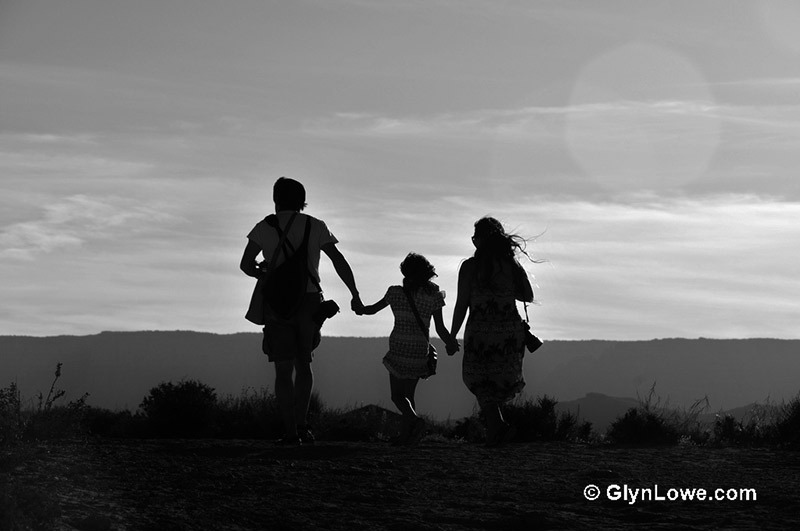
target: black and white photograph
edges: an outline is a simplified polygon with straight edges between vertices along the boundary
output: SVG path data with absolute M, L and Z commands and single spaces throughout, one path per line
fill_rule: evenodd
M 159 0 L 0 0 L 0 531 L 502 530 L 799 529 L 800 452 L 800 3 L 790 0 Z

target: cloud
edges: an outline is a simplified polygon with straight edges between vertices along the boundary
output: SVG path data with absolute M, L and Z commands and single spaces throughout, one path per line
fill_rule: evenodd
M 564 108 L 554 107 L 525 107 L 517 109 L 493 109 L 453 113 L 438 114 L 426 117 L 397 117 L 365 113 L 337 113 L 330 117 L 308 122 L 303 130 L 308 134 L 324 136 L 335 136 L 339 135 L 381 138 L 432 138 L 458 140 L 481 140 L 489 138 L 501 138 L 523 140 L 552 138 L 554 134 L 550 127 L 552 120 L 566 112 Z
M 652 338 L 655 330 L 679 336 L 724 336 L 735 326 L 741 335 L 763 335 L 778 323 L 785 328 L 791 320 L 791 311 L 786 303 L 800 296 L 800 283 L 793 271 L 800 254 L 786 243 L 800 240 L 800 230 L 794 221 L 800 213 L 800 203 L 774 202 L 753 196 L 740 195 L 698 200 L 677 199 L 632 205 L 577 202 L 543 205 L 538 217 L 549 218 L 547 231 L 533 247 L 535 255 L 549 259 L 548 267 L 537 268 L 546 323 L 581 334 L 583 330 L 594 329 L 587 337 L 623 337 L 639 326 Z M 598 328 L 597 316 L 603 316 L 605 331 Z M 759 315 L 772 315 L 767 322 Z
M 135 235 L 154 230 L 158 225 L 167 221 L 174 221 L 174 218 L 155 207 L 139 204 L 127 198 L 110 196 L 102 197 L 95 197 L 79 194 L 61 199 L 43 207 L 41 217 L 35 220 L 15 223 L 4 228 L 0 234 L 0 255 L 15 259 L 31 260 L 41 254 L 48 254 L 65 248 L 78 247 L 95 240 L 129 240 Z

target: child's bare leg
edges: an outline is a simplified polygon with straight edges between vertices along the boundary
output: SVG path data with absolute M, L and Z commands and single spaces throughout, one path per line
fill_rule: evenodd
M 417 416 L 414 406 L 414 393 L 417 381 L 413 379 L 402 379 L 390 374 L 390 388 L 392 401 L 404 417 L 404 420 L 416 418 Z
M 393 403 L 401 413 L 403 417 L 400 438 L 401 442 L 409 436 L 414 423 L 419 418 L 414 407 L 414 395 L 418 379 L 403 379 L 390 374 L 390 382 L 391 398 Z

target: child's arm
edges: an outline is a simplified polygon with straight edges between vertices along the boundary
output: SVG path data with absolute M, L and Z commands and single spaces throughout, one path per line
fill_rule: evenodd
M 357 315 L 373 315 L 380 311 L 388 306 L 388 303 L 384 297 L 374 304 L 366 306 L 364 306 L 363 310 Z
M 455 338 L 447 329 L 443 320 L 443 316 L 441 308 L 438 308 L 433 314 L 434 323 L 436 331 L 440 338 L 445 344 L 448 355 L 452 355 L 459 350 L 459 345 Z

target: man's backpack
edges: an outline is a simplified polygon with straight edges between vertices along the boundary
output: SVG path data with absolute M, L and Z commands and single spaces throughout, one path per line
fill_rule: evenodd
M 287 225 L 285 232 L 279 226 L 277 216 L 271 215 L 266 218 L 266 223 L 277 230 L 279 237 L 279 243 L 268 266 L 262 287 L 264 304 L 269 307 L 264 309 L 280 318 L 288 319 L 296 313 L 306 292 L 309 278 L 317 285 L 317 280 L 310 273 L 308 269 L 308 243 L 310 231 L 310 221 L 306 219 L 303 241 L 296 250 L 286 237 L 296 215 L 294 214 Z M 273 266 L 280 252 L 284 253 L 285 259 L 277 268 Z

